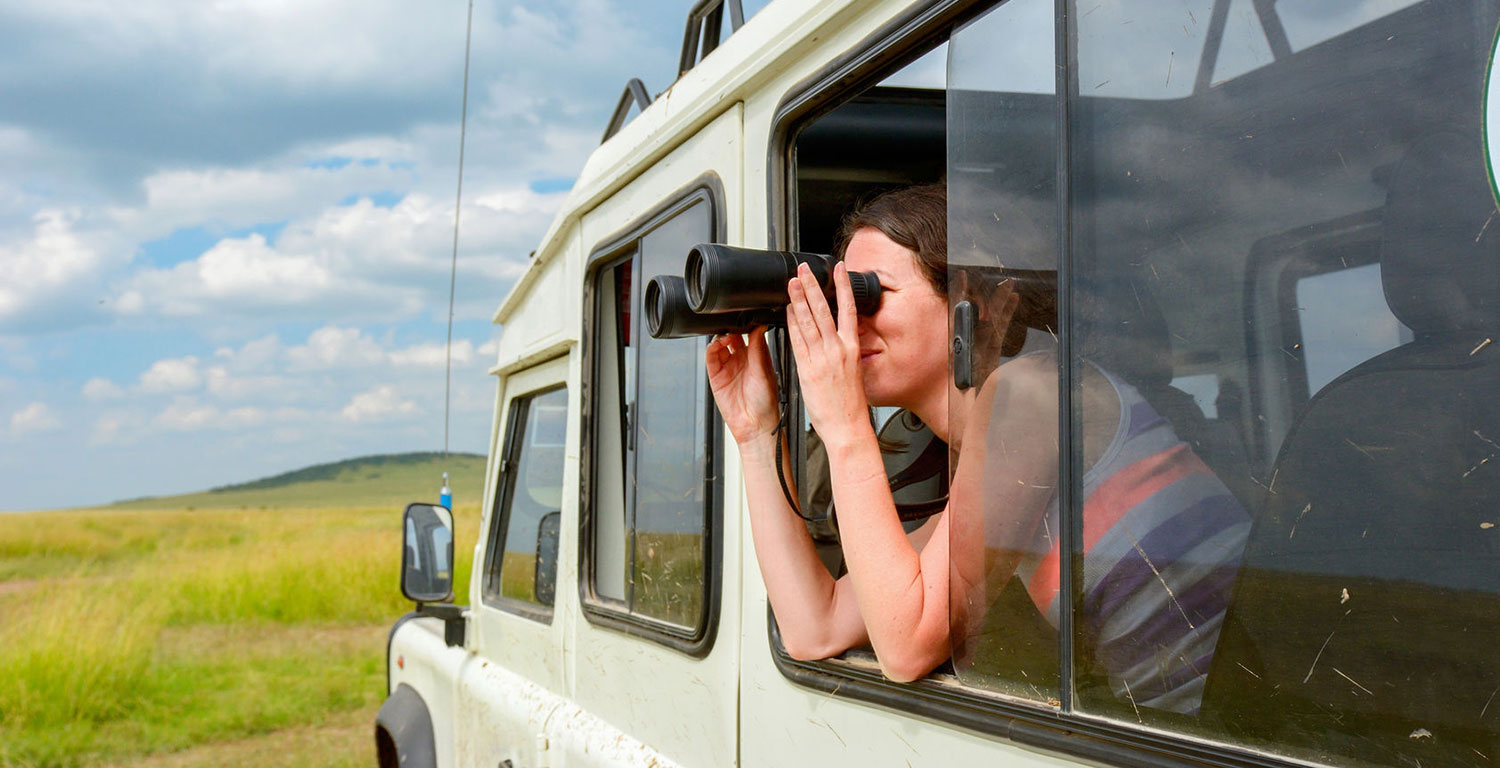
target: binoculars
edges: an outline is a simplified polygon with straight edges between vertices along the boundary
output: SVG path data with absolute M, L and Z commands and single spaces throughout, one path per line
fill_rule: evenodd
M 689 250 L 682 277 L 663 275 L 652 278 L 645 289 L 644 301 L 648 331 L 653 338 L 683 338 L 706 334 L 745 333 L 759 326 L 785 325 L 785 308 L 789 301 L 787 286 L 801 264 L 807 264 L 831 306 L 836 303 L 832 274 L 835 260 L 828 255 L 752 249 L 715 244 L 700 244 Z M 858 314 L 872 315 L 880 305 L 881 286 L 874 272 L 848 274 Z

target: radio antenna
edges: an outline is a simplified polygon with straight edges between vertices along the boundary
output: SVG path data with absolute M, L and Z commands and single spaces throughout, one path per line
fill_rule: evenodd
M 456 281 L 456 270 L 462 191 L 462 185 L 466 131 L 467 95 L 468 89 L 473 0 L 469 0 L 467 18 L 460 133 L 460 139 L 452 255 L 450 273 L 450 291 L 445 349 L 444 445 L 443 458 L 446 465 L 449 453 L 450 404 L 451 398 L 451 353 Z

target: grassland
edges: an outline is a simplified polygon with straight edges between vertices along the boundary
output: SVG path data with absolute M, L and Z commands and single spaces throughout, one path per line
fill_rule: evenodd
M 374 764 L 371 722 L 384 693 L 384 641 L 389 625 L 410 607 L 399 594 L 400 512 L 406 500 L 435 500 L 438 472 L 430 460 L 350 464 L 316 477 L 93 509 L 0 515 L 0 766 L 190 766 L 284 764 L 337 766 Z M 456 594 L 465 595 L 479 512 L 483 459 L 450 460 L 456 499 Z

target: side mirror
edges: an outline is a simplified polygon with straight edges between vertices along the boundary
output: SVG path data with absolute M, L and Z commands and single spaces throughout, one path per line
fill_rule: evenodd
M 552 511 L 543 516 L 538 523 L 536 558 L 534 572 L 534 591 L 537 602 L 549 606 L 553 605 L 555 597 L 556 565 L 557 565 L 560 527 L 560 511 Z
M 453 519 L 450 510 L 442 506 L 419 503 L 407 505 L 404 514 L 404 538 L 401 585 L 404 596 L 418 603 L 446 602 L 452 597 L 453 539 Z

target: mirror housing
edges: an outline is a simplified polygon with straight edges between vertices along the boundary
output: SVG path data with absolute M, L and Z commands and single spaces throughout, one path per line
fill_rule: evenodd
M 451 511 L 443 506 L 413 502 L 406 507 L 403 517 L 403 546 L 401 588 L 404 596 L 417 603 L 435 603 L 446 602 L 452 598 L 453 574 L 453 520 Z

